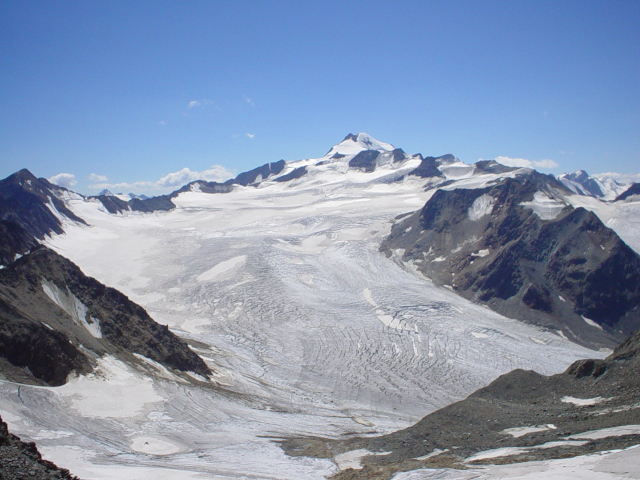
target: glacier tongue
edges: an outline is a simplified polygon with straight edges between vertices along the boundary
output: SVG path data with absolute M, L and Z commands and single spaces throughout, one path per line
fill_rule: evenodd
M 395 216 L 418 209 L 432 194 L 410 186 L 325 184 L 290 190 L 277 185 L 239 189 L 221 196 L 188 191 L 174 199 L 179 208 L 169 212 L 113 216 L 79 199 L 68 202 L 92 226 L 68 225 L 67 234 L 54 237 L 48 244 L 78 264 L 85 273 L 120 290 L 146 308 L 154 319 L 187 339 L 215 372 L 216 385 L 204 387 L 175 382 L 159 376 L 153 380 L 153 394 L 136 415 L 123 418 L 95 415 L 54 390 L 0 383 L 4 412 L 24 420 L 9 424 L 17 433 L 38 440 L 46 455 L 78 475 L 93 478 L 113 478 L 113 472 L 128 478 L 186 478 L 197 473 L 228 478 L 324 478 L 337 470 L 330 461 L 286 456 L 269 438 L 311 435 L 336 437 L 348 433 L 382 433 L 404 427 L 437 408 L 458 400 L 513 368 L 533 369 L 546 374 L 562 371 L 577 358 L 604 356 L 571 343 L 559 336 L 508 319 L 435 286 L 378 253 L 378 246 Z M 75 379 L 74 390 L 90 389 L 95 379 Z M 69 436 L 55 437 L 55 431 L 71 432 Z

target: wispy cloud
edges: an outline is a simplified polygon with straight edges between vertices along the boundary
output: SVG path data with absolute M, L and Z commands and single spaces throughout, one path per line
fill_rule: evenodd
M 193 100 L 188 103 L 188 107 L 189 109 L 205 107 L 205 106 L 213 104 L 213 101 L 206 99 L 202 99 L 198 100 Z
M 67 173 L 60 173 L 49 178 L 48 180 L 52 183 L 61 187 L 70 188 L 77 184 L 75 177 L 75 175 Z
M 108 177 L 106 176 L 93 173 L 92 173 L 87 176 L 87 178 L 88 180 L 94 182 L 106 182 L 108 179 Z
M 125 193 L 147 191 L 157 189 L 157 186 L 155 182 L 141 181 L 130 183 L 126 182 L 112 183 L 100 183 L 88 185 L 88 189 L 99 191 L 106 189 L 113 191 L 116 193 Z
M 245 134 L 248 138 L 253 139 L 255 136 L 255 134 L 251 133 L 247 133 Z
M 244 95 L 243 97 L 247 104 L 248 104 L 253 107 L 255 107 L 255 104 L 252 99 Z
M 522 158 L 513 158 L 505 156 L 499 156 L 495 158 L 497 162 L 507 166 L 529 168 L 534 169 L 538 168 L 545 169 L 554 169 L 559 167 L 559 164 L 554 161 L 550 159 L 534 160 L 530 160 Z

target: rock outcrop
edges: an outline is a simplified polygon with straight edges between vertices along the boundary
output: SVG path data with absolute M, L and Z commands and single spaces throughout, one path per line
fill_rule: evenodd
M 53 463 L 43 459 L 35 444 L 21 441 L 20 438 L 10 433 L 5 422 L 0 417 L 0 479 L 5 479 L 9 480 L 18 479 L 41 480 L 79 480 L 77 476 L 72 475 L 68 470 L 58 467 Z
M 466 298 L 483 303 L 504 315 L 557 330 L 566 337 L 589 346 L 614 346 L 640 327 L 640 257 L 593 213 L 581 208 L 573 208 L 562 200 L 563 186 L 553 178 L 533 172 L 529 175 L 504 179 L 495 185 L 480 189 L 439 189 L 421 210 L 398 220 L 380 248 L 383 252 L 413 266 L 436 283 L 449 286 Z
M 502 376 L 463 400 L 430 414 L 411 427 L 384 436 L 341 440 L 309 439 L 290 439 L 281 444 L 289 455 L 306 455 L 330 458 L 351 451 L 364 451 L 360 469 L 348 468 L 331 478 L 338 480 L 388 480 L 398 472 L 427 468 L 465 468 L 490 463 L 509 463 L 570 457 L 632 446 L 640 444 L 640 407 L 640 332 L 633 335 L 604 360 L 581 360 L 574 363 L 564 373 L 548 377 L 530 371 L 516 370 Z M 490 456 L 480 454 L 491 450 Z
M 0 355 L 17 367 L 23 367 L 25 375 L 31 374 L 34 379 L 50 385 L 62 385 L 71 372 L 86 373 L 92 369 L 92 357 L 111 354 L 130 362 L 137 361 L 132 354 L 139 354 L 176 371 L 190 371 L 206 377 L 211 372 L 202 359 L 165 326 L 157 324 L 143 308 L 133 302 L 120 292 L 84 275 L 76 265 L 46 247 L 40 247 L 0 271 Z

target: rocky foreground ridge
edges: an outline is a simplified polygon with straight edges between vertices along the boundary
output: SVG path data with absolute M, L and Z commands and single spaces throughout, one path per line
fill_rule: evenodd
M 0 479 L 4 479 L 11 480 L 15 479 L 44 480 L 79 480 L 77 476 L 72 475 L 68 470 L 57 467 L 54 463 L 42 459 L 41 455 L 38 451 L 34 442 L 27 443 L 20 440 L 20 438 L 10 433 L 5 422 L 0 417 Z
M 358 459 L 360 465 L 347 467 L 331 478 L 338 480 L 388 480 L 398 472 L 427 468 L 468 468 L 484 464 L 501 464 L 569 457 L 622 448 L 640 444 L 640 331 L 620 345 L 606 360 L 578 360 L 562 374 L 546 377 L 532 371 L 516 370 L 502 376 L 463 400 L 432 413 L 413 426 L 388 435 L 371 438 L 352 438 L 340 441 L 320 439 L 290 439 L 281 443 L 287 454 L 334 458 L 338 464 L 345 456 Z

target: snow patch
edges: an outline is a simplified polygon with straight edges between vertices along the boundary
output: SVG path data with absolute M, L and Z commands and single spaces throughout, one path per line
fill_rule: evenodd
M 526 207 L 531 208 L 535 214 L 543 220 L 553 220 L 559 215 L 566 205 L 556 200 L 549 197 L 545 194 L 539 191 L 534 194 L 534 200 L 530 202 L 523 202 L 519 205 Z
M 388 455 L 393 452 L 388 452 L 374 453 L 369 451 L 365 449 L 359 449 L 340 454 L 335 456 L 334 460 L 338 467 L 341 471 L 350 468 L 355 470 L 359 470 L 363 468 L 361 464 L 361 459 L 366 456 L 381 456 Z
M 471 221 L 477 221 L 487 215 L 491 214 L 493 207 L 495 203 L 495 199 L 491 196 L 487 194 L 483 194 L 475 200 L 471 207 L 468 210 L 468 216 Z
M 579 439 L 590 440 L 601 439 L 614 436 L 636 435 L 640 435 L 640 425 L 632 424 L 631 425 L 621 426 L 589 431 L 578 434 L 571 435 L 566 437 L 568 439 Z
M 565 396 L 560 400 L 565 403 L 570 403 L 579 406 L 589 406 L 597 404 L 606 401 L 610 400 L 610 398 L 596 397 L 588 399 L 582 399 L 569 396 Z
M 234 271 L 242 266 L 246 263 L 247 255 L 241 255 L 219 263 L 208 270 L 200 274 L 196 279 L 200 282 L 208 282 L 217 280 L 224 275 Z
M 102 334 L 99 320 L 93 317 L 87 315 L 88 309 L 79 299 L 69 292 L 62 291 L 55 283 L 47 280 L 43 280 L 42 285 L 43 291 L 48 297 L 68 314 L 69 314 L 78 325 L 84 326 L 89 333 L 95 338 L 102 338 Z
M 143 413 L 147 405 L 164 400 L 155 391 L 151 379 L 135 371 L 114 357 L 108 355 L 99 359 L 95 373 L 85 376 L 76 376 L 71 378 L 67 384 L 56 388 L 57 392 L 66 399 L 70 406 L 86 417 L 99 418 L 123 418 L 134 417 Z
M 602 331 L 604 329 L 599 324 L 592 320 L 585 317 L 586 316 L 581 316 L 584 321 L 589 325 L 593 327 L 597 328 Z
M 188 451 L 188 448 L 184 445 L 177 442 L 175 440 L 164 437 L 156 436 L 137 436 L 131 440 L 130 448 L 137 452 L 154 455 L 169 455 Z
M 531 433 L 540 432 L 550 430 L 555 430 L 557 427 L 553 424 L 545 424 L 547 425 L 528 426 L 518 427 L 505 429 L 501 433 L 510 435 L 514 437 L 514 438 L 518 438 Z
M 365 288 L 363 291 L 363 295 L 369 304 L 373 306 L 373 307 L 377 307 L 377 305 L 372 296 L 371 292 L 369 288 Z

